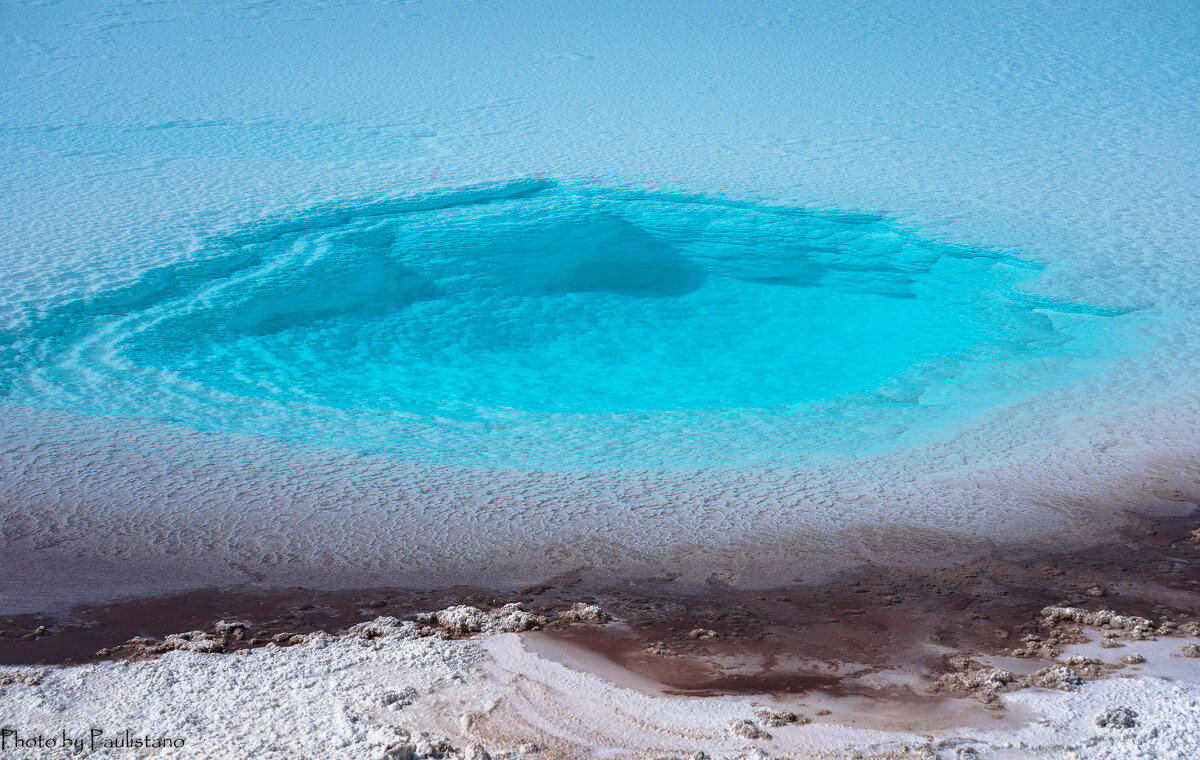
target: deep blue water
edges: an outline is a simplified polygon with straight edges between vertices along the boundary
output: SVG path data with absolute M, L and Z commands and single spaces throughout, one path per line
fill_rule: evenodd
M 687 198 L 576 190 L 535 183 L 495 190 L 470 190 L 417 200 L 324 209 L 215 238 L 189 263 L 152 270 L 130 287 L 64 304 L 38 320 L 29 336 L 10 341 L 9 386 L 15 398 L 106 413 L 145 415 L 212 430 L 281 436 L 439 462 L 547 466 L 709 464 L 878 446 L 881 440 L 971 414 L 1041 381 L 1048 358 L 1067 353 L 1074 336 L 1057 325 L 1050 312 L 1081 314 L 1074 326 L 1104 321 L 1081 306 L 1028 299 L 1016 287 L 1040 267 L 1019 257 L 925 241 L 879 217 Z

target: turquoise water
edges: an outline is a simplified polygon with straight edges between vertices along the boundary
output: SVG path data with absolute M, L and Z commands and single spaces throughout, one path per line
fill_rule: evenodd
M 321 210 L 216 238 L 191 263 L 153 270 L 130 288 L 62 305 L 35 324 L 33 341 L 11 343 L 10 392 L 42 403 L 170 420 L 206 429 L 294 438 L 429 461 L 547 467 L 706 465 L 871 449 L 904 434 L 948 424 L 1062 374 L 1073 340 L 1107 316 L 1079 306 L 1023 297 L 1017 284 L 1037 274 L 1038 265 L 1017 257 L 923 241 L 881 217 L 673 197 L 579 190 L 535 183 L 494 190 L 470 190 L 416 200 Z

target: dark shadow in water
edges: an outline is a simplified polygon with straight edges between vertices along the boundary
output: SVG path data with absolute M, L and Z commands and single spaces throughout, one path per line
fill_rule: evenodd
M 664 298 L 679 297 L 698 290 L 704 284 L 705 274 L 673 246 L 624 220 L 612 217 L 583 226 L 582 230 L 565 233 L 559 229 L 549 230 L 537 244 L 540 251 L 560 251 L 569 246 L 570 252 L 545 282 L 546 293 L 587 292 L 602 292 L 642 298 Z

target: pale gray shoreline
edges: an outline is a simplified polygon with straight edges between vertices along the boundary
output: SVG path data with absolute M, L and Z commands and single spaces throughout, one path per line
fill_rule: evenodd
M 676 586 L 701 588 L 713 576 L 752 586 L 819 578 L 859 562 L 924 563 L 931 552 L 949 556 L 987 550 L 1035 550 L 1086 544 L 1113 528 L 1127 507 L 1150 514 L 1179 514 L 1200 497 L 1185 420 L 1172 427 L 1166 411 L 1139 424 L 1156 425 L 1159 444 L 1179 441 L 1175 456 L 1163 457 L 1161 447 L 1096 458 L 1070 448 L 1019 465 L 963 463 L 940 474 L 896 473 L 876 462 L 848 470 L 584 474 L 458 471 L 453 468 L 418 468 L 342 452 L 297 448 L 264 439 L 232 439 L 187 430 L 7 406 L 0 434 L 0 516 L 8 571 L 0 579 L 9 611 L 59 609 L 76 603 L 214 587 L 244 588 L 480 585 L 512 589 L 582 568 L 600 579 L 673 578 Z M 882 479 L 867 490 L 857 478 L 873 473 Z

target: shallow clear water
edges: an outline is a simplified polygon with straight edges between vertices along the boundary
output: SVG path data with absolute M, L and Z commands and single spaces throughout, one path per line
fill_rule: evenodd
M 1009 545 L 1101 525 L 1148 496 L 1156 477 L 1186 479 L 1200 419 L 1200 273 L 1199 30 L 1194 10 L 1179 2 L 964 4 L 900 1 L 614 4 L 490 0 L 485 3 L 78 2 L 4 4 L 0 120 L 0 522 L 8 539 L 3 598 L 90 600 L 165 583 L 236 585 L 261 572 L 276 584 L 442 582 L 474 583 L 509 566 L 517 587 L 590 563 L 641 579 L 694 571 L 699 582 L 735 556 L 755 565 L 803 553 L 832 568 L 824 549 L 892 528 L 986 536 Z M 646 250 L 674 289 L 582 262 L 593 239 L 634 241 L 626 274 Z M 591 187 L 706 195 L 673 199 L 531 187 L 398 198 L 531 176 Z M 828 211 L 804 212 L 713 202 L 710 197 L 763 200 Z M 1078 302 L 1138 310 L 1112 319 Z M 836 214 L 866 208 L 902 221 Z M 536 254 L 539 237 L 563 268 Z
M 292 437 L 426 460 L 548 467 L 561 466 L 732 463 L 755 457 L 870 448 L 896 436 L 977 412 L 990 400 L 1031 386 L 1021 362 L 1055 355 L 1072 341 L 1047 313 L 1087 310 L 1023 298 L 1013 287 L 1039 268 L 1016 257 L 922 241 L 882 218 L 686 198 L 572 190 L 534 183 L 495 190 L 466 191 L 406 202 L 322 210 L 215 239 L 195 262 L 154 269 L 133 287 L 63 306 L 45 316 L 10 375 L 18 392 L 56 405 L 159 417 L 209 429 Z

